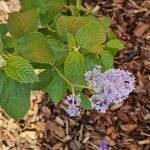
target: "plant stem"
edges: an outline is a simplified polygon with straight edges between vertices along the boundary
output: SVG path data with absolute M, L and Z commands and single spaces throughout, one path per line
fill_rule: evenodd
M 79 9 L 80 4 L 80 0 L 77 0 L 77 8 Z
M 60 71 L 55 65 L 54 67 L 51 63 L 52 66 L 62 78 L 65 82 L 66 81 L 67 84 L 70 85 L 73 97 L 74 95 L 75 97 L 75 92 L 74 87 L 85 88 L 90 89 L 88 90 L 92 90 L 94 89 L 88 86 L 80 85 L 71 83 Z
M 53 67 L 64 80 L 64 82 L 65 80 L 67 84 L 68 83 L 70 85 L 72 93 L 72 95 L 75 95 L 75 91 L 72 83 L 61 73 L 57 67 L 53 66 Z
M 91 90 L 92 90 L 94 89 L 88 86 L 83 85 L 73 84 L 74 87 L 85 88 Z

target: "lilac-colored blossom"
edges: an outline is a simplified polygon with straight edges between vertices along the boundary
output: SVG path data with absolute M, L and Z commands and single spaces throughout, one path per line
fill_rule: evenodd
M 67 96 L 67 97 L 64 102 L 68 107 L 67 106 L 67 110 L 66 110 L 69 116 L 78 116 L 80 113 L 80 108 L 79 108 L 81 101 L 80 94 L 75 96 L 73 95 Z
M 89 71 L 85 72 L 85 81 L 86 81 L 88 86 L 92 87 L 94 91 L 93 94 L 90 99 L 92 105 L 95 110 L 103 112 L 107 112 L 106 111 L 108 107 L 111 103 L 119 103 L 126 99 L 133 90 L 134 88 L 135 80 L 133 75 L 129 72 L 124 70 L 116 69 L 110 69 L 103 73 L 100 71 L 100 67 L 98 66 L 97 65 L 94 69 Z
M 105 140 L 101 140 L 100 143 L 100 149 L 98 150 L 108 150 L 108 148 L 107 144 Z

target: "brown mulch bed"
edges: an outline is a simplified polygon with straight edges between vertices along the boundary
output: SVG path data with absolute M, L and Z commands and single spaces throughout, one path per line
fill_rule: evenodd
M 99 150 L 98 146 L 101 139 L 105 139 L 107 141 L 110 150 L 150 150 L 150 1 L 148 0 L 85 0 L 89 5 L 94 7 L 98 5 L 99 9 L 95 15 L 100 16 L 105 15 L 110 17 L 112 21 L 111 29 L 117 34 L 119 38 L 123 40 L 125 44 L 125 48 L 123 51 L 119 52 L 115 59 L 115 67 L 118 68 L 128 69 L 133 72 L 136 78 L 136 87 L 134 91 L 124 103 L 111 106 L 109 110 L 104 114 L 93 111 L 82 111 L 81 117 L 71 118 L 66 114 L 63 104 L 56 108 L 49 99 L 47 95 L 37 91 L 33 92 L 31 98 L 31 107 L 24 119 L 19 122 L 15 122 L 4 114 L 3 111 L 0 111 L 0 150 Z

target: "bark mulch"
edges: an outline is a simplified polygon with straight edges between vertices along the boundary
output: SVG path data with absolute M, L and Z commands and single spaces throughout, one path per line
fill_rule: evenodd
M 111 28 L 124 43 L 126 48 L 123 51 L 119 52 L 115 59 L 115 67 L 118 68 L 128 69 L 136 76 L 136 87 L 134 91 L 124 103 L 112 105 L 107 112 L 104 114 L 93 111 L 82 111 L 81 116 L 76 118 L 72 118 L 67 115 L 63 104 L 60 104 L 59 107 L 55 107 L 49 99 L 50 99 L 47 95 L 39 91 L 32 92 L 31 99 L 31 107 L 27 115 L 20 122 L 16 122 L 5 115 L 5 114 L 1 109 L 0 114 L 0 150 L 99 150 L 98 146 L 101 139 L 105 139 L 109 146 L 109 150 L 150 150 L 150 1 L 148 0 L 94 0 L 84 0 L 90 7 L 96 7 L 98 10 L 96 14 L 99 17 L 103 15 L 109 16 L 112 21 Z

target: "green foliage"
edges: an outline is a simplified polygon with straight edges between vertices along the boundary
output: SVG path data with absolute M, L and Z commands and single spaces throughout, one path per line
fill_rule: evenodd
M 49 85 L 52 80 L 52 71 L 49 69 L 47 69 L 38 74 L 39 82 L 34 82 L 32 86 L 32 89 L 35 90 L 43 90 Z
M 62 100 L 64 95 L 67 90 L 67 85 L 65 81 L 56 73 L 58 72 L 54 72 L 53 75 L 51 83 L 46 87 L 46 91 L 50 96 L 55 105 L 56 105 Z
M 64 63 L 65 59 L 69 52 L 69 50 L 67 46 L 59 40 L 54 39 L 50 39 L 48 40 L 49 46 L 51 49 L 54 55 L 55 59 L 55 65 L 59 65 L 63 63 Z
M 67 16 L 60 16 L 58 20 L 56 26 L 58 34 L 60 37 L 60 39 L 66 42 L 67 42 L 68 34 L 69 33 L 73 35 L 75 37 L 76 34 L 79 29 L 86 24 L 90 22 L 95 20 L 95 18 L 93 17 L 87 17 L 89 16 L 83 17 Z
M 3 36 L 7 33 L 7 24 L 0 24 L 0 35 Z
M 67 57 L 64 65 L 64 71 L 65 75 L 68 79 L 74 83 L 81 83 L 81 81 L 83 77 L 84 66 L 84 62 L 83 55 L 78 52 L 79 51 L 73 51 L 75 52 L 71 52 Z
M 22 12 L 17 12 L 10 14 L 8 21 L 8 29 L 10 33 L 18 38 L 19 38 L 30 32 L 37 31 L 38 27 L 39 18 L 38 11 L 36 10 L 30 10 L 32 11 Z
M 45 37 L 45 36 L 38 32 L 32 32 L 28 34 L 20 39 L 17 46 L 17 54 L 31 62 L 44 63 L 54 63 L 55 60 L 53 55 L 52 51 L 49 46 L 46 38 Z
M 103 53 L 101 55 L 101 65 L 103 69 L 103 70 L 107 70 L 113 67 L 113 56 L 107 51 L 103 51 Z
M 81 108 L 89 110 L 93 108 L 87 96 L 82 93 L 82 89 L 86 88 L 90 90 L 84 80 L 84 72 L 94 68 L 96 64 L 102 66 L 103 71 L 113 67 L 113 60 L 118 51 L 124 48 L 124 45 L 110 29 L 111 22 L 108 18 L 104 16 L 100 19 L 96 18 L 92 13 L 81 5 L 83 1 L 69 0 L 20 0 L 22 8 L 21 8 L 20 12 L 11 13 L 8 20 L 8 23 L 4 24 L 0 24 L 0 105 L 8 115 L 16 120 L 20 120 L 27 112 L 29 108 L 30 100 L 29 102 L 31 88 L 34 90 L 42 90 L 47 92 L 55 105 L 56 105 L 62 101 L 67 90 L 74 94 L 80 91 L 81 99 Z
M 104 43 L 106 40 L 106 33 L 104 27 L 100 23 L 95 21 L 96 22 L 92 22 L 84 26 L 79 29 L 76 35 L 77 42 L 80 47 L 81 45 L 81 47 L 86 49 L 90 52 L 96 54 L 101 54 L 103 50 L 102 43 Z
M 88 96 L 87 96 L 82 93 L 80 93 L 81 97 L 81 103 L 80 107 L 87 110 L 92 110 L 91 102 L 89 100 Z
M 115 49 L 120 50 L 124 48 L 124 47 L 123 43 L 119 40 L 118 39 L 114 39 L 112 40 L 111 40 L 106 43 L 106 47 Z
M 22 8 L 21 11 L 24 11 L 22 12 L 30 10 L 35 9 L 43 8 L 44 9 L 45 2 L 43 1 L 45 0 L 20 0 Z
M 8 76 L 13 79 L 19 82 L 28 83 L 36 82 L 39 81 L 38 77 L 36 75 L 32 66 L 24 59 L 18 56 L 11 56 L 7 61 L 5 68 L 5 71 Z
M 13 80 L 8 77 L 7 76 L 3 70 L 0 70 L 0 103 L 1 107 L 3 108 L 8 115 L 16 120 L 21 120 L 28 111 L 30 102 L 30 94 L 31 86 L 30 84 L 26 84 L 18 82 Z

